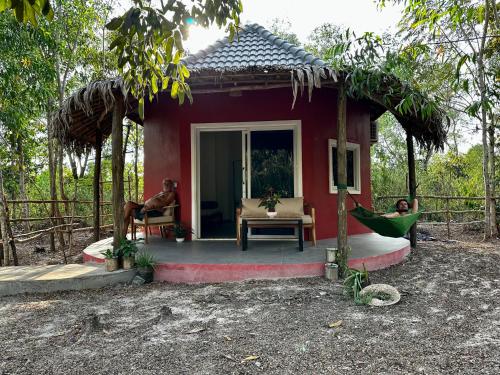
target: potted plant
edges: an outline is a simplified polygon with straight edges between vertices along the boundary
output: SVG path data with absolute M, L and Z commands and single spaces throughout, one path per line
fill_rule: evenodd
M 105 256 L 105 261 L 106 271 L 110 272 L 118 270 L 118 256 L 116 252 L 112 249 L 108 249 L 105 251 L 101 253 Z
M 147 284 L 153 281 L 154 267 L 156 263 L 152 255 L 144 251 L 142 251 L 136 255 L 135 259 L 137 270 L 138 275 L 144 279 Z
M 176 223 L 173 228 L 173 231 L 177 242 L 184 242 L 185 238 L 188 233 L 193 233 L 191 229 L 182 225 L 181 223 Z
M 125 238 L 121 238 L 119 246 L 118 253 L 122 258 L 123 269 L 132 269 L 135 265 L 135 254 L 137 253 L 138 249 L 135 241 L 132 241 Z
M 275 192 L 273 188 L 269 188 L 267 192 L 261 199 L 259 205 L 259 207 L 265 207 L 267 210 L 267 215 L 270 217 L 275 217 L 277 214 L 275 208 L 278 203 L 280 203 L 280 199 L 281 197 L 279 193 Z

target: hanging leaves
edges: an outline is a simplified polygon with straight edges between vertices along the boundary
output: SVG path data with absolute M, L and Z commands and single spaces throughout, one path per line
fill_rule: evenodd
M 205 27 L 214 23 L 220 27 L 225 26 L 232 39 L 236 33 L 239 23 L 239 16 L 242 11 L 242 0 L 215 1 L 207 0 L 193 0 L 189 7 L 180 0 L 171 0 L 164 2 L 158 7 L 146 6 L 141 0 L 134 0 L 134 5 L 121 16 L 113 19 L 105 26 L 115 33 L 110 48 L 117 53 L 120 72 L 124 78 L 125 88 L 139 100 L 141 119 L 143 115 L 143 98 L 148 95 L 150 102 L 160 90 L 166 90 L 171 82 L 170 93 L 172 98 L 177 98 L 181 105 L 186 97 L 192 102 L 192 97 L 189 87 L 185 81 L 191 75 L 182 61 L 184 54 L 183 40 L 187 38 L 190 24 L 196 23 Z

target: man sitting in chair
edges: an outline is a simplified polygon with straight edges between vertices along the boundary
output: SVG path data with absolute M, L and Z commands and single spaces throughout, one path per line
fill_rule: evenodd
M 124 211 L 124 231 L 123 236 L 126 236 L 130 222 L 130 216 L 133 215 L 136 219 L 143 220 L 146 211 L 148 211 L 148 217 L 159 217 L 163 215 L 164 207 L 171 205 L 175 200 L 174 184 L 172 180 L 165 178 L 162 183 L 162 191 L 149 199 L 143 204 L 139 204 L 135 202 L 129 201 L 125 204 Z

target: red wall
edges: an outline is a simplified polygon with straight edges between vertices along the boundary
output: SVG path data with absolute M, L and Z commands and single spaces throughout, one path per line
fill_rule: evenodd
M 302 157 L 303 191 L 304 199 L 316 208 L 317 235 L 319 239 L 336 236 L 337 195 L 329 192 L 328 138 L 336 138 L 336 92 L 331 89 L 315 89 L 310 104 L 306 94 L 297 100 L 295 107 L 292 111 L 292 91 L 288 88 L 243 93 L 241 97 L 230 97 L 227 93 L 195 95 L 193 104 L 186 103 L 182 106 L 167 96 L 163 96 L 146 106 L 144 131 L 145 143 L 144 148 L 145 198 L 149 197 L 160 191 L 162 178 L 168 177 L 178 181 L 178 195 L 181 208 L 181 220 L 189 225 L 191 221 L 191 152 L 190 127 L 192 123 L 248 122 L 257 121 L 301 120 L 302 134 Z M 356 195 L 356 199 L 366 207 L 371 207 L 369 119 L 368 108 L 358 103 L 348 102 L 347 119 L 347 142 L 359 143 L 361 156 L 361 195 Z M 370 231 L 348 215 L 348 234 L 366 233 Z M 352 200 L 347 198 L 348 210 L 354 206 Z

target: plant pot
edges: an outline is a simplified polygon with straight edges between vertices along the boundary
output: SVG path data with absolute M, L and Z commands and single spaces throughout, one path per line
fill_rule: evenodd
M 135 257 L 131 256 L 132 257 L 123 257 L 123 269 L 127 270 L 131 269 L 135 267 Z
M 181 243 L 185 241 L 185 238 L 183 237 L 178 237 L 177 239 L 176 237 L 176 242 Z
M 267 211 L 267 216 L 271 218 L 276 217 L 277 213 L 276 211 Z
M 336 248 L 327 248 L 325 249 L 326 255 L 326 262 L 329 263 L 337 263 L 337 257 L 338 249 Z
M 153 281 L 154 269 L 151 267 L 138 267 L 137 270 L 138 277 L 139 276 L 145 280 L 145 283 L 149 283 Z
M 106 271 L 111 272 L 118 270 L 118 258 L 106 258 L 105 261 L 105 265 Z
M 338 280 L 338 265 L 334 263 L 326 263 L 325 266 L 325 277 L 327 280 L 336 281 Z

